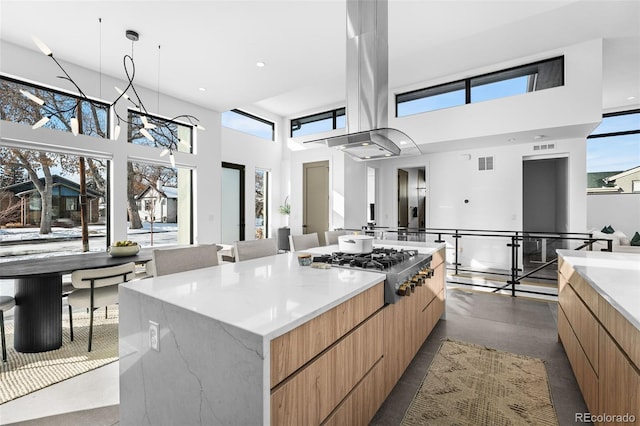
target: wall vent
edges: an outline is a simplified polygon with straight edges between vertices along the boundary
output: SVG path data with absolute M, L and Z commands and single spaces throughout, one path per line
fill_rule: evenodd
M 542 144 L 540 145 L 534 145 L 533 148 L 534 151 L 546 150 L 555 149 L 555 144 Z
M 482 171 L 489 170 L 493 170 L 493 156 L 488 156 L 490 157 L 479 157 L 478 160 L 478 170 Z

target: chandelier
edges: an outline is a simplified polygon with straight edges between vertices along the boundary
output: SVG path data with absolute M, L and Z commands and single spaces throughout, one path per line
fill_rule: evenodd
M 171 124 L 178 124 L 178 120 L 185 120 L 193 127 L 199 130 L 205 130 L 196 117 L 188 114 L 179 115 L 167 120 L 158 120 L 156 124 L 150 122 L 147 118 L 149 114 L 134 85 L 135 71 L 135 63 L 133 59 L 133 47 L 132 54 L 123 56 L 123 65 L 128 85 L 123 90 L 116 86 L 114 88 L 118 94 L 114 101 L 109 104 L 109 110 L 113 112 L 117 121 L 113 132 L 112 139 L 117 140 L 121 131 L 120 123 L 125 123 L 131 126 L 139 125 L 121 116 L 115 106 L 122 99 L 129 101 L 140 114 L 140 120 L 143 126 L 138 130 L 146 139 L 163 147 L 160 157 L 168 155 L 172 166 L 175 167 L 175 159 L 173 153 L 178 150 L 178 144 L 182 145 L 189 149 L 191 148 L 190 144 L 180 139 L 174 130 L 170 128 Z M 44 116 L 32 126 L 33 130 L 41 127 L 47 123 L 54 114 L 68 113 L 79 106 L 73 105 L 65 110 L 50 105 L 34 94 L 24 89 L 19 89 L 22 95 L 39 105 L 45 112 Z M 41 40 L 33 35 L 32 39 L 41 52 L 52 59 L 65 75 L 57 77 L 68 81 L 74 86 L 82 100 L 92 105 L 97 105 L 97 102 L 89 98 L 58 61 L 49 47 Z M 77 116 L 73 116 L 69 121 L 70 128 L 74 136 L 79 135 L 79 124 Z M 127 30 L 124 36 L 133 43 L 139 40 L 139 34 L 133 30 Z M 163 136 L 163 141 L 155 140 L 148 130 L 154 129 Z

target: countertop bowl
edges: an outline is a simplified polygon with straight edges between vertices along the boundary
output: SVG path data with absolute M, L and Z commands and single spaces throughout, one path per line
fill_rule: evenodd
M 311 254 L 307 253 L 301 253 L 297 255 L 298 259 L 298 262 L 300 266 L 309 266 L 312 262 L 313 258 Z
M 138 244 L 127 246 L 110 246 L 108 250 L 109 254 L 114 257 L 118 257 L 131 256 L 135 255 L 139 252 L 140 248 Z

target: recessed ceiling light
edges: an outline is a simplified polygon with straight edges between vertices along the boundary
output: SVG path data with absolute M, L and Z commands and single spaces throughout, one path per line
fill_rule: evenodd
M 539 140 L 548 137 L 545 135 L 536 135 L 533 137 L 535 140 Z
M 633 100 L 637 98 L 634 96 L 630 96 L 626 98 L 628 99 L 626 100 Z
M 266 64 L 264 62 L 260 61 L 256 63 L 256 66 L 261 68 L 265 66 Z
M 197 89 L 200 90 L 198 91 L 204 92 L 208 89 L 205 89 L 207 88 L 201 87 Z

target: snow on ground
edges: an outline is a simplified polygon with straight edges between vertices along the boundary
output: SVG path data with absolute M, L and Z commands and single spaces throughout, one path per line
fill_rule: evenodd
M 81 227 L 67 228 L 53 226 L 51 234 L 40 235 L 38 227 L 33 228 L 14 228 L 0 229 L 0 262 L 14 260 L 38 258 L 54 255 L 63 255 L 81 252 Z M 151 223 L 145 222 L 142 229 L 128 230 L 128 239 L 139 243 L 142 247 L 160 245 L 175 244 L 177 237 L 177 223 L 153 223 L 153 233 L 151 233 Z M 89 225 L 89 243 L 90 251 L 106 251 L 106 225 Z

